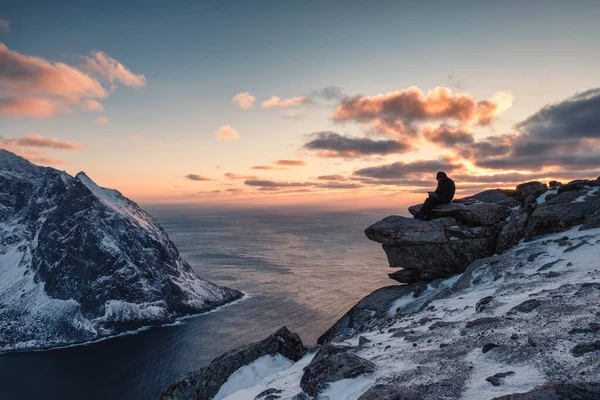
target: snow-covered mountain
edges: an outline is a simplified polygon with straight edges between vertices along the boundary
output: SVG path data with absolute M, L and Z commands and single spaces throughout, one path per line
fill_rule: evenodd
M 202 312 L 242 297 L 242 293 L 201 279 L 180 256 L 177 249 L 155 219 L 117 191 L 99 187 L 83 171 L 74 177 L 52 168 L 37 166 L 10 152 L 0 149 L 0 322 L 0 351 L 47 348 L 88 341 L 150 325 L 155 325 L 174 321 L 177 317 Z

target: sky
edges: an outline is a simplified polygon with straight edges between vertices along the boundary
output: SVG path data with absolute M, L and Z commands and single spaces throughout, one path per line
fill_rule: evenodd
M 331 208 L 368 208 L 416 202 L 435 186 L 435 172 L 443 170 L 457 182 L 458 197 L 488 188 L 511 187 L 528 180 L 594 178 L 600 175 L 600 11 L 599 1 L 419 1 L 212 1 L 52 1 L 4 0 L 0 6 L 0 146 L 38 163 L 73 173 L 84 171 L 100 185 L 116 189 L 139 203 L 185 203 L 220 206 L 324 205 Z

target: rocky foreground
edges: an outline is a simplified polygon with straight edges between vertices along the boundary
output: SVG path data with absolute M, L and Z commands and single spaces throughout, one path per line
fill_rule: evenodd
M 319 338 L 317 349 L 304 349 L 298 337 L 283 328 L 265 341 L 278 343 L 267 347 L 264 342 L 249 345 L 221 356 L 204 369 L 173 385 L 163 393 L 161 399 L 295 399 L 364 400 L 387 399 L 417 400 L 440 399 L 600 399 L 600 179 L 575 181 L 565 185 L 553 181 L 550 187 L 536 181 L 520 185 L 514 190 L 490 190 L 436 209 L 435 220 L 422 221 L 396 216 L 389 217 L 366 229 L 368 238 L 382 243 L 391 267 L 399 269 L 389 276 L 406 284 L 381 288 L 363 299 Z
M 155 219 L 117 191 L 100 187 L 82 172 L 75 177 L 56 169 L 37 166 L 10 152 L 0 149 L 0 322 L 0 352 L 48 348 L 85 342 L 148 326 L 171 322 L 181 316 L 203 312 L 242 297 L 242 293 L 202 280 L 180 256 L 179 252 Z

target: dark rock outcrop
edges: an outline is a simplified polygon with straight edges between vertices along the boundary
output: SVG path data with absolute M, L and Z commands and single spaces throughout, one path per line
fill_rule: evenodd
M 282 327 L 264 340 L 237 348 L 222 355 L 215 359 L 206 367 L 189 375 L 185 379 L 172 383 L 168 389 L 161 395 L 161 400 L 208 400 L 215 396 L 221 387 L 235 371 L 244 366 L 249 364 L 263 356 L 279 354 L 293 361 L 297 361 L 305 355 L 306 349 L 298 335 L 289 331 L 286 327 Z
M 423 396 L 418 391 L 405 387 L 397 385 L 376 384 L 359 397 L 358 400 L 424 400 Z
M 532 214 L 526 229 L 525 236 L 526 240 L 545 234 L 559 232 L 584 222 L 588 216 L 600 211 L 600 199 L 593 201 L 585 201 L 543 205 L 537 208 Z
M 326 384 L 343 379 L 351 379 L 367 373 L 371 373 L 375 371 L 375 364 L 349 352 L 353 348 L 344 346 L 326 345 L 319 350 L 313 359 L 304 369 L 304 373 L 300 382 L 300 386 L 304 392 L 311 396 L 315 396 L 328 386 Z
M 424 221 L 396 216 L 388 217 L 372 225 L 365 230 L 367 237 L 382 244 L 391 267 L 402 269 L 389 275 L 393 279 L 403 283 L 411 283 L 448 277 L 463 271 L 465 267 L 476 259 L 493 255 L 496 250 L 498 236 L 511 212 L 510 208 L 492 203 L 477 203 L 466 206 L 458 204 L 450 204 L 434 208 L 433 215 L 441 217 L 430 221 Z M 411 212 L 418 212 L 418 207 L 413 207 Z
M 582 383 L 564 383 L 546 384 L 529 392 L 523 393 L 518 393 L 497 397 L 491 400 L 585 400 L 600 399 L 600 383 L 584 382 Z

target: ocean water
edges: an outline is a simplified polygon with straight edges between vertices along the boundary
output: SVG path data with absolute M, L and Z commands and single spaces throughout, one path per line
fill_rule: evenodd
M 178 325 L 153 328 L 134 335 L 120 337 L 88 345 L 49 351 L 18 353 L 0 355 L 0 400 L 43 399 L 144 399 L 157 399 L 170 382 L 200 368 L 222 353 L 241 345 L 262 339 L 283 325 L 298 333 L 306 344 L 314 345 L 318 337 L 360 299 L 375 289 L 396 283 L 386 276 L 390 270 L 381 247 L 364 236 L 364 228 L 391 213 L 384 211 L 346 212 L 317 212 L 305 210 L 247 210 L 223 211 L 164 206 L 146 208 L 159 220 L 183 256 L 201 276 L 213 282 L 241 290 L 248 295 L 245 299 L 216 311 L 184 320 Z

